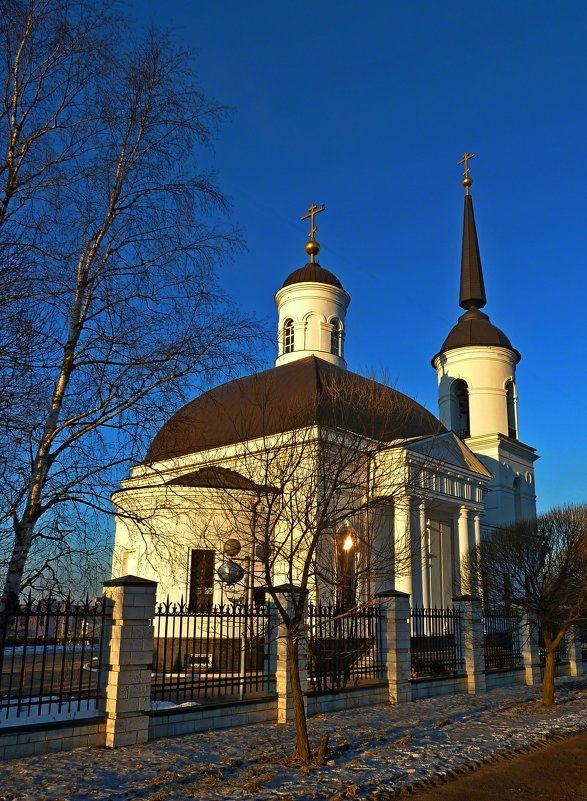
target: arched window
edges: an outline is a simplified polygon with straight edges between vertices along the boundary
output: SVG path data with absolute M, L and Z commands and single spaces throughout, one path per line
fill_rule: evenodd
M 517 439 L 517 425 L 515 385 L 511 379 L 507 381 L 505 386 L 506 392 L 508 435 L 510 438 Z
M 292 319 L 287 319 L 284 324 L 283 333 L 283 353 L 290 353 L 294 351 L 294 325 Z
M 468 386 L 464 380 L 458 379 L 453 384 L 454 415 L 453 422 L 455 432 L 461 437 L 465 438 L 470 436 L 470 422 L 469 405 Z
M 330 346 L 331 353 L 337 356 L 342 356 L 342 327 L 340 321 L 334 318 L 331 322 L 332 327 L 331 330 L 331 348 Z

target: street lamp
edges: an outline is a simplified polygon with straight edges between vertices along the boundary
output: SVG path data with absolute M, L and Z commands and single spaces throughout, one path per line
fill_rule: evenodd
M 239 540 L 235 538 L 230 538 L 224 543 L 223 551 L 228 560 L 223 562 L 219 567 L 217 571 L 217 575 L 222 583 L 231 586 L 235 585 L 242 580 L 245 575 L 245 571 L 242 566 L 233 561 L 241 551 L 241 544 Z
M 234 537 L 225 542 L 223 550 L 229 561 L 222 563 L 218 569 L 217 574 L 221 581 L 230 586 L 234 586 L 244 578 L 244 598 L 245 608 L 240 626 L 241 630 L 240 641 L 239 698 L 243 701 L 245 688 L 247 636 L 246 623 L 244 615 L 252 612 L 249 594 L 249 588 L 252 584 L 254 566 L 250 556 L 243 557 L 247 570 L 232 560 L 238 557 L 242 547 L 240 541 Z M 233 604 L 237 598 L 233 597 Z
M 337 541 L 338 551 L 338 605 L 344 610 L 349 609 L 355 604 L 356 580 L 356 555 L 357 537 L 348 520 L 345 520 L 338 533 Z
M 217 574 L 221 582 L 228 585 L 234 585 L 241 581 L 245 573 L 244 569 L 239 565 L 232 561 L 228 561 L 221 564 L 217 570 Z

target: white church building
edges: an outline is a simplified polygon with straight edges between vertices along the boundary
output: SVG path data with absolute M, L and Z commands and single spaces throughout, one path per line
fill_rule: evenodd
M 431 361 L 438 379 L 439 418 L 406 396 L 349 371 L 345 357 L 346 320 L 350 299 L 340 280 L 317 262 L 314 217 L 324 208 L 310 207 L 311 230 L 305 250 L 311 260 L 288 276 L 276 294 L 278 353 L 273 369 L 230 381 L 194 399 L 170 418 L 155 437 L 142 463 L 136 466 L 113 498 L 118 511 L 112 577 L 132 574 L 158 581 L 158 598 L 187 599 L 192 605 L 223 601 L 227 596 L 227 569 L 239 562 L 235 540 L 250 544 L 245 592 L 262 592 L 267 584 L 296 583 L 295 567 L 283 545 L 255 540 L 255 517 L 242 515 L 240 532 L 226 500 L 240 493 L 251 498 L 267 492 L 268 475 L 250 467 L 250 453 L 262 454 L 266 465 L 285 435 L 296 440 L 297 432 L 332 430 L 343 420 L 349 434 L 362 437 L 373 457 L 359 503 L 316 551 L 316 575 L 310 585 L 315 601 L 336 600 L 336 583 L 352 588 L 352 603 L 369 600 L 378 590 L 393 589 L 408 593 L 414 606 L 446 606 L 463 591 L 460 575 L 463 560 L 494 527 L 535 515 L 534 449 L 519 440 L 516 367 L 521 357 L 506 335 L 482 312 L 486 299 L 469 179 L 466 168 L 460 294 L 462 314 Z M 359 414 L 346 412 L 374 394 L 386 403 L 385 421 L 376 437 Z M 291 476 L 279 489 L 282 506 L 293 493 Z M 319 559 L 330 565 L 330 584 L 320 580 Z M 324 402 L 328 386 L 337 388 L 337 399 Z M 269 547 L 274 547 L 268 573 L 255 560 L 266 564 Z M 395 479 L 391 483 L 383 477 L 393 465 Z M 296 549 L 295 530 L 290 535 L 290 549 Z M 358 549 L 352 558 L 345 556 L 345 548 Z M 317 400 L 304 406 L 304 398 Z

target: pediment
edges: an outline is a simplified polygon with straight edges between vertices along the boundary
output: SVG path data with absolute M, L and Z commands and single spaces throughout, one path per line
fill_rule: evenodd
M 426 457 L 432 461 L 448 465 L 452 468 L 477 473 L 486 478 L 493 478 L 492 474 L 466 444 L 451 431 L 443 434 L 418 440 L 406 445 L 406 450 Z
M 276 489 L 260 485 L 236 471 L 218 466 L 207 466 L 196 471 L 178 476 L 166 482 L 169 485 L 197 488 L 224 489 L 237 489 L 258 492 L 277 492 Z

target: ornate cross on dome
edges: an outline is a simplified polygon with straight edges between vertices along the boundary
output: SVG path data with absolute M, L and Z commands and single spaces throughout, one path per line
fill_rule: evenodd
M 315 226 L 314 221 L 315 215 L 324 211 L 325 211 L 325 203 L 319 208 L 314 202 L 308 209 L 309 213 L 301 217 L 301 221 L 308 219 L 312 220 L 309 235 L 309 240 L 306 244 L 305 249 L 310 256 L 311 263 L 314 263 L 315 255 L 319 252 L 320 248 L 319 244 L 315 240 L 314 235 L 317 230 L 317 226 Z
M 465 168 L 464 171 L 464 177 L 462 183 L 466 190 L 466 193 L 468 196 L 470 187 L 472 184 L 472 180 L 469 175 L 469 171 L 470 169 L 468 163 L 469 159 L 475 157 L 475 154 L 465 152 L 463 158 L 459 161 L 457 166 L 463 164 Z

